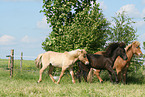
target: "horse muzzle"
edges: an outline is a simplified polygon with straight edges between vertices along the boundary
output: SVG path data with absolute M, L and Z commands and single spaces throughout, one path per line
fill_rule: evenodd
M 138 55 L 137 53 L 137 56 L 142 57 L 143 55 L 143 53 L 139 53 Z
M 129 58 L 126 56 L 122 58 L 124 59 L 122 60 L 127 60 Z
M 89 63 L 90 62 L 85 62 L 85 65 L 88 65 Z

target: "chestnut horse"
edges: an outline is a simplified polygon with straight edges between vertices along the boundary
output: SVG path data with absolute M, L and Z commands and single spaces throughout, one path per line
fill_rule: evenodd
M 38 55 L 38 56 L 35 61 L 36 66 L 39 67 L 43 67 L 40 70 L 40 76 L 38 82 L 38 84 L 41 80 L 42 82 L 42 74 L 45 69 L 49 66 L 49 70 L 48 73 L 51 79 L 55 84 L 56 82 L 53 77 L 52 74 L 53 68 L 56 67 L 62 68 L 62 70 L 59 78 L 57 82 L 58 85 L 63 75 L 65 70 L 68 68 L 69 68 L 70 73 L 72 77 L 72 82 L 75 83 L 73 69 L 73 64 L 78 60 L 82 61 L 85 64 L 89 64 L 89 62 L 86 56 L 87 52 L 85 50 L 77 49 L 78 50 L 74 50 L 69 52 L 60 53 L 51 51 L 49 51 L 43 54 Z
M 108 70 L 111 82 L 113 82 L 112 78 L 112 74 L 114 75 L 116 79 L 116 83 L 118 83 L 118 79 L 114 70 L 113 69 L 113 65 L 117 57 L 119 56 L 125 60 L 127 60 L 127 56 L 125 52 L 125 48 L 124 50 L 125 44 L 123 43 L 113 43 L 111 44 L 110 44 L 106 50 L 103 54 L 104 55 L 91 54 L 87 54 L 87 58 L 88 58 L 90 64 L 89 65 L 85 65 L 81 62 L 78 62 L 79 69 L 77 73 L 77 76 L 79 80 L 80 83 L 81 79 L 81 76 L 83 72 L 85 81 L 87 81 L 86 75 L 87 75 L 91 67 L 92 68 L 104 70 Z M 91 77 L 91 72 L 90 75 Z
M 122 80 L 121 77 L 121 72 L 123 74 L 123 83 L 126 84 L 127 83 L 126 80 L 127 74 L 127 70 L 129 67 L 131 59 L 134 53 L 135 54 L 139 56 L 142 55 L 142 52 L 139 46 L 140 46 L 140 43 L 138 41 L 134 41 L 134 42 L 131 43 L 133 44 L 130 44 L 125 48 L 128 59 L 129 60 L 124 60 L 120 57 L 117 58 L 114 64 L 113 69 L 116 69 L 117 74 L 119 82 L 120 81 Z M 100 82 L 102 82 L 103 81 L 99 75 L 100 71 L 101 70 L 92 69 L 94 70 L 94 74 L 96 75 Z M 100 52 L 96 52 L 95 54 L 103 54 L 104 51 L 98 51 Z

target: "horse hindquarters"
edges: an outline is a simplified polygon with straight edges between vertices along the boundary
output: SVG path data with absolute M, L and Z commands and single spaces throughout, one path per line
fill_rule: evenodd
M 39 72 L 39 78 L 38 83 L 42 81 L 42 74 L 45 69 L 50 65 L 49 58 L 47 53 L 44 53 L 41 59 L 42 64 L 41 62 L 42 66 L 42 67 Z

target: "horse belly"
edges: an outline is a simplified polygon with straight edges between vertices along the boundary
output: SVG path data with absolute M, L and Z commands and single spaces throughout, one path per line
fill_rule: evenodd
M 93 65 L 95 69 L 100 69 L 101 70 L 105 69 L 105 66 L 104 61 L 106 60 L 100 60 L 100 58 L 97 59 L 93 61 Z
M 54 58 L 50 60 L 50 62 L 52 65 L 52 66 L 61 68 L 63 63 L 63 59 L 59 58 Z

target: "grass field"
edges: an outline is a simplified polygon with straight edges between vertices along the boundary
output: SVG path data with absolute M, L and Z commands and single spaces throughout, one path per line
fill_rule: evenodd
M 145 95 L 145 78 L 143 77 L 136 78 L 134 77 L 129 77 L 130 80 L 128 84 L 126 85 L 120 84 L 122 83 L 117 84 L 113 84 L 108 80 L 101 84 L 99 82 L 96 78 L 94 78 L 93 83 L 84 83 L 86 82 L 78 83 L 77 79 L 76 81 L 76 85 L 71 82 L 71 78 L 70 75 L 66 74 L 64 76 L 61 81 L 59 85 L 54 84 L 51 80 L 47 74 L 47 71 L 44 72 L 43 76 L 43 80 L 41 83 L 37 84 L 37 81 L 39 77 L 39 69 L 36 68 L 33 61 L 24 60 L 23 63 L 23 70 L 21 71 L 19 67 L 19 60 L 15 60 L 15 68 L 13 78 L 10 78 L 10 74 L 9 76 L 10 71 L 8 70 L 7 69 L 7 61 L 5 60 L 0 59 L 0 61 L 6 61 L 4 62 L 0 62 L 0 97 L 6 97 L 4 96 L 11 97 L 49 97 L 62 96 L 69 97 L 67 96 L 76 97 L 97 97 L 102 96 L 107 97 L 105 96 L 112 97 L 116 96 L 121 97 L 137 97 L 135 96 L 144 97 Z

